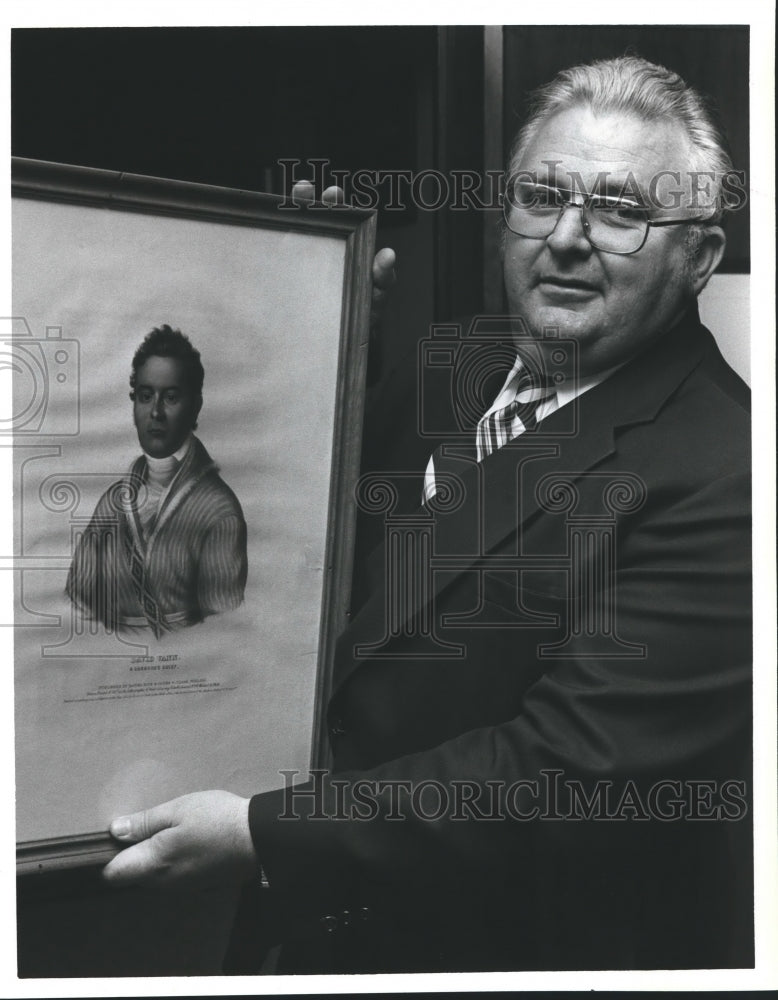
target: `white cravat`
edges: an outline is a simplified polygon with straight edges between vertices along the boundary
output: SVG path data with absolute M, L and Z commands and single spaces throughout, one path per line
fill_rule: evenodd
M 146 533 L 153 523 L 185 456 L 189 450 L 191 439 L 191 434 L 179 449 L 172 455 L 162 458 L 153 457 L 144 452 L 144 456 L 147 462 L 146 491 L 146 499 L 137 511 L 143 529 Z

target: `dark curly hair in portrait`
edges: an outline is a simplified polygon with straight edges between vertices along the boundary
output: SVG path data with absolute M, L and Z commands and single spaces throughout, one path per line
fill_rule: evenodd
M 144 339 L 132 359 L 132 371 L 130 375 L 130 397 L 134 402 L 137 372 L 151 356 L 175 358 L 183 363 L 188 385 L 194 395 L 201 396 L 204 379 L 204 371 L 199 351 L 192 345 L 188 337 L 180 331 L 166 324 L 155 328 Z

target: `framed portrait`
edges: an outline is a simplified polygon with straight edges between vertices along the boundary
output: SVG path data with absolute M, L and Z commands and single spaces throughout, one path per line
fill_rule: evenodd
M 282 770 L 304 773 L 323 760 L 320 711 L 327 697 L 334 642 L 348 613 L 370 306 L 375 213 L 237 190 L 17 158 L 13 166 L 13 320 L 7 323 L 1 347 L 14 382 L 13 439 L 18 868 L 23 874 L 99 864 L 114 852 L 105 830 L 111 818 L 193 790 L 219 786 L 244 795 L 279 785 Z

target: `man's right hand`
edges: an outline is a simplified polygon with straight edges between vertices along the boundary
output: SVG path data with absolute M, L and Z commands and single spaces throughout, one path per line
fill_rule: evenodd
M 213 790 L 192 793 L 143 811 L 115 819 L 110 826 L 111 835 L 125 847 L 103 870 L 103 878 L 114 885 L 133 884 L 169 885 L 176 883 L 203 886 L 237 884 L 258 877 L 258 865 L 248 823 L 248 799 L 225 791 Z

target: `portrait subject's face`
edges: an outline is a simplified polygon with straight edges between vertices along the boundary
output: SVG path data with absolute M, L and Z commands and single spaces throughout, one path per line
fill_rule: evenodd
M 180 448 L 195 425 L 201 404 L 201 398 L 193 393 L 187 383 L 185 367 L 181 361 L 175 358 L 152 356 L 138 369 L 136 376 L 134 407 L 134 421 L 141 447 L 149 455 L 155 458 L 164 458 L 173 454 Z
M 504 256 L 504 277 L 511 313 L 522 317 L 534 337 L 540 339 L 545 328 L 557 328 L 560 336 L 578 341 L 580 371 L 585 374 L 605 370 L 628 359 L 669 328 L 688 306 L 692 292 L 685 264 L 686 225 L 650 229 L 644 246 L 635 254 L 622 256 L 592 248 L 584 232 L 580 210 L 566 207 L 550 237 L 532 240 L 507 231 Z M 582 182 L 587 192 L 603 190 L 597 175 L 607 171 L 608 187 L 603 193 L 618 193 L 630 175 L 643 191 L 649 191 L 651 179 L 667 169 L 688 170 L 689 152 L 686 138 L 678 127 L 667 123 L 645 122 L 625 113 L 596 115 L 586 106 L 557 113 L 541 127 L 513 170 L 533 172 L 539 182 L 580 191 Z M 649 213 L 665 218 L 690 214 L 683 203 L 671 210 Z

